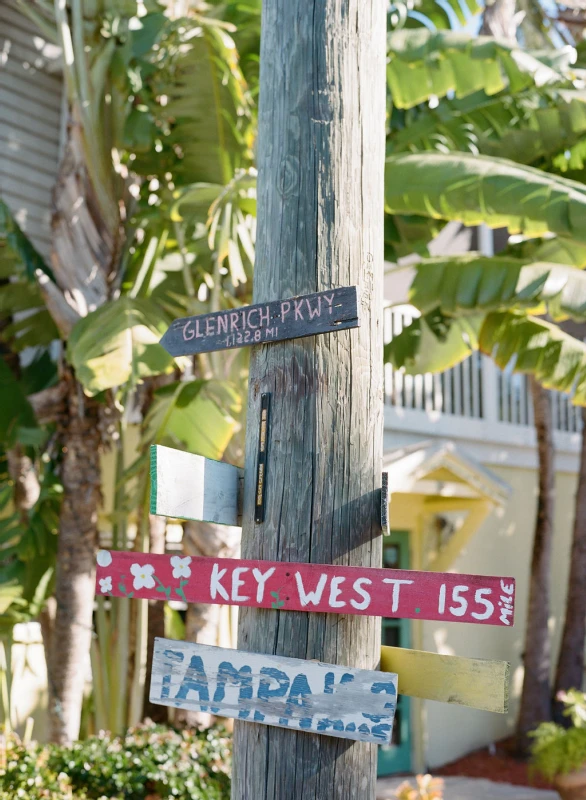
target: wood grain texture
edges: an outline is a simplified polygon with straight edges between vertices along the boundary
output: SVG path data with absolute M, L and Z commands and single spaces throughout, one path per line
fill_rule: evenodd
M 234 466 L 176 449 L 158 445 L 153 445 L 150 452 L 151 464 L 151 513 L 175 518 L 211 522 L 228 525 L 240 525 L 238 481 L 242 470 Z
M 382 347 L 385 72 L 386 3 L 379 0 L 263 0 L 258 151 L 258 221 L 254 287 L 255 303 L 356 284 L 360 291 L 360 328 L 254 348 L 251 354 L 242 547 L 243 558 L 380 567 L 382 556 L 380 513 L 383 429 L 383 386 Z M 376 780 L 376 749 L 372 745 L 235 722 L 232 800 L 373 800 Z M 375 617 L 242 608 L 239 613 L 239 649 L 373 669 L 379 661 L 380 625 Z M 255 465 L 261 392 L 272 392 L 269 470 L 264 524 L 253 524 Z
M 499 598 L 505 597 L 514 609 L 515 581 L 510 578 L 363 567 L 219 558 L 144 554 L 103 550 L 99 552 L 95 591 L 113 596 L 127 596 L 132 582 L 133 597 L 147 599 L 163 599 L 162 586 L 167 597 L 178 596 L 186 602 L 224 604 L 247 607 L 402 618 L 498 625 L 512 625 L 513 617 L 502 617 Z M 151 578 L 146 580 L 140 576 L 146 567 Z
M 162 338 L 160 344 L 173 356 L 186 355 L 249 346 L 260 343 L 274 342 L 334 332 L 356 327 L 360 324 L 356 286 L 349 286 L 292 298 L 288 294 L 284 299 L 266 303 L 261 303 L 232 310 L 183 318 L 174 321 Z
M 503 714 L 508 712 L 510 673 L 510 663 L 503 661 L 465 658 L 409 649 L 383 646 L 381 650 L 381 670 L 398 674 L 399 685 L 401 694 L 428 700 L 450 703 Z
M 210 713 L 220 716 L 340 738 L 382 744 L 390 743 L 397 696 L 397 676 L 386 672 L 353 669 L 349 667 L 247 652 L 167 639 L 155 639 L 150 696 L 151 703 Z

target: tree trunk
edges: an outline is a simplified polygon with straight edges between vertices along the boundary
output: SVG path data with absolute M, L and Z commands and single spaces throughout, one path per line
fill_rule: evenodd
M 151 675 L 154 644 L 155 637 L 165 637 L 165 604 L 160 601 L 148 601 L 148 629 L 147 652 L 147 676 Z M 167 521 L 165 517 L 149 514 L 149 553 L 165 554 Z M 148 677 L 144 687 L 143 716 L 148 717 L 156 723 L 165 724 L 168 720 L 168 709 L 163 706 L 151 703 L 149 698 L 150 688 L 150 680 Z
M 555 468 L 551 409 L 549 395 L 534 379 L 530 378 L 537 442 L 539 470 L 539 494 L 531 566 L 524 655 L 524 680 L 517 729 L 517 741 L 520 752 L 526 752 L 530 741 L 526 735 L 540 723 L 551 718 L 550 682 L 551 646 L 548 625 L 550 610 L 550 581 L 553 528 Z
M 203 556 L 216 558 L 225 557 L 234 557 L 239 549 L 240 537 L 240 528 L 204 522 L 186 521 L 184 525 L 183 549 L 186 554 L 192 556 Z M 198 604 L 194 603 L 187 606 L 185 640 L 214 646 L 219 644 L 219 628 L 221 617 L 221 606 L 212 604 Z M 211 725 L 213 719 L 212 714 L 181 709 L 176 711 L 174 719 L 176 724 L 187 727 L 198 727 L 205 728 Z
M 556 700 L 557 693 L 572 688 L 581 689 L 583 684 L 585 659 L 584 654 L 586 635 L 586 555 L 586 409 L 582 407 L 582 441 L 578 484 L 576 494 L 575 513 L 571 551 L 565 619 L 555 679 L 553 712 L 555 720 L 564 724 L 569 724 L 569 719 L 562 715 L 563 704 Z
M 482 35 L 492 36 L 498 39 L 512 43 L 516 42 L 516 35 L 519 18 L 515 13 L 516 0 L 494 0 L 494 2 L 487 2 L 483 14 L 482 25 L 479 32 Z
M 14 504 L 23 526 L 28 526 L 29 513 L 37 501 L 40 495 L 40 484 L 34 463 L 26 454 L 21 445 L 17 444 L 7 451 L 8 472 L 14 483 Z
M 7 450 L 7 460 L 9 474 L 14 483 L 14 501 L 15 509 L 19 515 L 21 524 L 27 528 L 29 521 L 29 514 L 39 498 L 41 489 L 37 471 L 33 462 L 26 454 L 20 444 L 16 444 L 13 448 Z M 54 617 L 54 597 L 49 597 L 38 618 L 41 630 L 47 673 L 48 675 L 51 653 L 52 632 Z
M 253 302 L 265 302 L 346 285 L 360 285 L 360 328 L 254 348 L 251 354 L 242 545 L 243 558 L 381 567 L 380 489 L 383 439 L 383 385 L 382 336 L 385 74 L 386 4 L 381 0 L 264 0 L 262 22 L 258 162 L 258 228 Z M 369 744 L 236 720 L 232 800 L 330 800 L 369 800 L 375 796 L 377 747 Z M 380 654 L 380 620 L 369 616 L 302 613 L 264 609 L 239 608 L 239 648 L 246 651 L 287 656 L 371 669 L 378 665 Z M 259 435 L 260 398 L 265 391 L 272 394 L 265 490 L 265 522 L 254 524 L 255 472 Z
M 70 373 L 68 379 L 68 418 L 59 432 L 63 453 L 62 470 L 63 498 L 60 519 L 55 593 L 57 605 L 52 637 L 52 654 L 49 672 L 49 717 L 51 741 L 64 744 L 76 739 L 79 731 L 84 686 L 88 670 L 94 596 L 95 557 L 98 541 L 97 517 L 100 498 L 99 426 L 100 404 L 84 396 L 81 386 Z

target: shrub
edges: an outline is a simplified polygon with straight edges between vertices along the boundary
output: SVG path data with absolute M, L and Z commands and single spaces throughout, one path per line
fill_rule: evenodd
M 570 773 L 586 764 L 586 694 L 573 689 L 567 693 L 559 693 L 559 698 L 568 706 L 564 713 L 571 718 L 573 726 L 568 729 L 554 723 L 550 722 L 540 724 L 531 734 L 534 740 L 531 748 L 532 758 L 532 766 L 548 780 L 553 781 L 557 776 Z
M 4 760 L 0 759 L 0 800 L 113 800 L 228 800 L 230 791 L 230 743 L 224 728 L 214 727 L 202 732 L 177 731 L 148 723 L 129 730 L 124 737 L 114 737 L 104 733 L 66 747 L 51 745 L 26 747 L 14 740 L 8 742 Z

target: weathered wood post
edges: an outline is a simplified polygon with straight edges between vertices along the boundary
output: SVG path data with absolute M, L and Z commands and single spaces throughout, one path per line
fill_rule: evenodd
M 242 548 L 243 558 L 370 566 L 381 566 L 380 498 L 383 425 L 382 301 L 383 297 L 383 208 L 386 20 L 384 0 L 263 0 L 260 105 L 258 151 L 258 229 L 253 302 L 266 302 L 343 286 L 359 285 L 360 328 L 254 348 L 250 374 Z M 375 798 L 376 747 L 370 744 L 236 721 L 232 800 L 309 800 Z M 374 669 L 380 658 L 380 619 L 371 617 L 240 608 L 239 649 Z M 255 523 L 256 469 L 258 455 L 261 394 L 271 393 L 264 523 Z

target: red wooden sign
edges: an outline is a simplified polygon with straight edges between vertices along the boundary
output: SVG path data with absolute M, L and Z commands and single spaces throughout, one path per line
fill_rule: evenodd
M 99 551 L 96 590 L 100 594 L 148 599 L 181 600 L 187 602 L 237 605 L 299 611 L 324 612 L 512 626 L 514 621 L 515 579 L 508 577 L 493 577 L 416 571 L 198 557 L 143 554 L 133 552 Z

